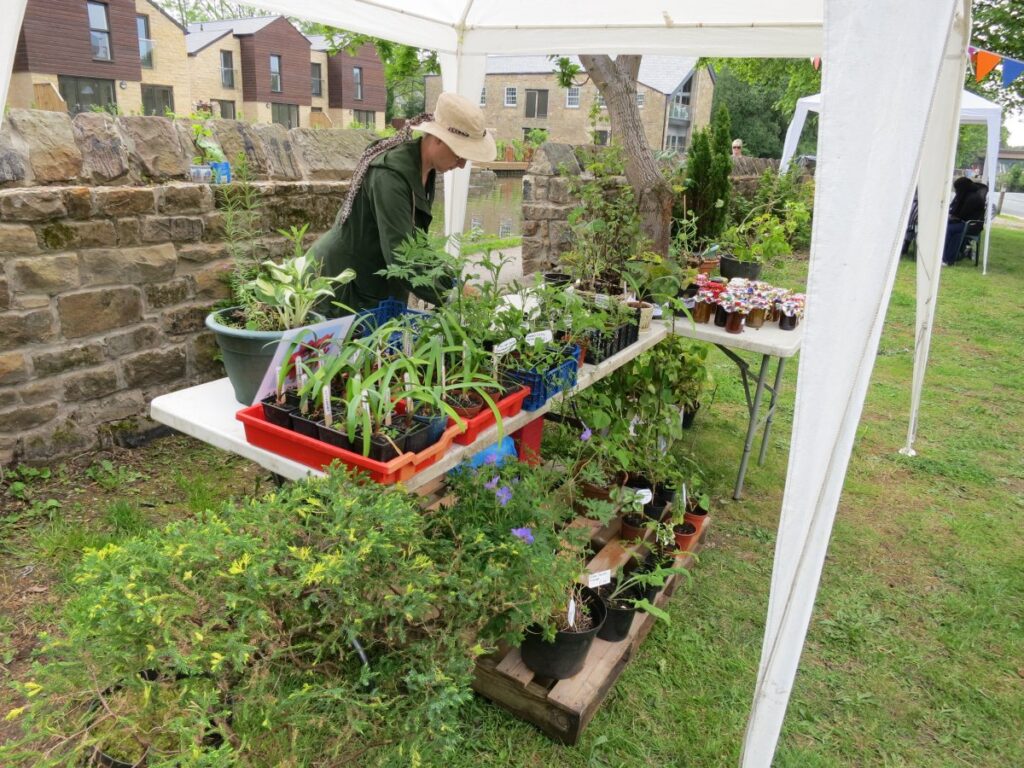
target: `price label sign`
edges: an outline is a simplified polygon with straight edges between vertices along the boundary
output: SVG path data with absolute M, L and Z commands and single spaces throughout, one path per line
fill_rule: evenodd
M 609 584 L 611 580 L 611 570 L 603 570 L 598 572 L 590 574 L 588 578 L 588 586 L 593 589 Z
M 538 331 L 527 334 L 525 338 L 526 343 L 532 345 L 536 341 L 541 341 L 545 343 L 551 343 L 553 340 L 553 332 L 549 329 Z
M 570 598 L 568 609 L 568 623 L 570 627 L 575 627 L 576 623 L 576 602 L 574 598 Z
M 322 399 L 324 419 L 326 425 L 331 426 L 333 419 L 331 401 L 330 382 L 324 384 L 322 391 Z
M 640 501 L 645 505 L 649 504 L 653 499 L 653 492 L 649 489 L 636 489 L 636 495 L 639 501 Z
M 493 351 L 494 355 L 504 355 L 513 351 L 517 345 L 517 340 L 514 338 L 509 338 L 502 342 L 494 346 Z

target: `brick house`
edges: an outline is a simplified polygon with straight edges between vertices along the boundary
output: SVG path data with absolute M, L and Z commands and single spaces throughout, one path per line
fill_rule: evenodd
M 171 16 L 149 0 L 28 0 L 15 57 L 7 105 L 16 108 L 66 109 L 73 114 L 96 108 L 116 109 L 125 114 L 163 114 L 165 108 L 188 109 L 191 103 L 184 30 Z
M 591 83 L 567 89 L 559 86 L 553 73 L 554 63 L 546 55 L 488 56 L 484 87 L 479 101 L 489 125 L 494 129 L 498 140 L 523 139 L 531 129 L 546 129 L 550 140 L 561 143 L 582 144 L 591 142 L 606 143 L 610 138 L 610 124 L 596 87 Z M 637 99 L 648 143 L 654 149 L 686 149 L 692 130 L 707 125 L 710 120 L 715 78 L 709 68 L 697 68 L 697 59 L 690 57 L 644 56 L 639 70 Z M 432 107 L 441 91 L 441 76 L 431 75 L 426 78 L 426 104 Z M 569 57 L 578 64 L 578 57 Z
M 313 99 L 313 105 L 327 115 L 335 128 L 348 128 L 353 122 L 380 130 L 384 128 L 387 99 L 383 66 L 373 45 L 368 43 L 360 47 L 354 56 L 342 50 L 332 56 L 328 56 L 328 42 L 325 36 L 308 36 L 312 50 L 312 63 L 315 78 L 318 63 L 323 81 L 322 96 Z

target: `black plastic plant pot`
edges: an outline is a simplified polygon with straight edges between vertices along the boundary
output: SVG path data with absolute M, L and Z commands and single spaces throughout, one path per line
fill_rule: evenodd
M 676 496 L 677 490 L 675 487 L 666 485 L 662 483 L 656 483 L 654 490 L 654 494 L 655 502 L 659 504 L 666 505 L 673 502 Z
M 700 402 L 692 406 L 686 406 L 684 409 L 682 419 L 682 429 L 688 429 L 692 428 L 695 418 L 700 407 Z
M 443 414 L 436 414 L 422 415 L 418 414 L 413 416 L 414 421 L 426 425 L 427 439 L 426 445 L 432 445 L 438 441 L 442 436 L 447 425 L 447 416 Z
M 572 279 L 570 275 L 564 273 L 554 272 L 545 272 L 543 275 L 544 282 L 549 285 L 555 287 L 563 287 L 571 283 Z
M 317 438 L 324 442 L 341 449 L 351 451 L 358 451 L 349 439 L 343 425 L 332 424 L 328 426 L 322 421 L 317 422 Z
M 610 642 L 620 642 L 627 637 L 637 611 L 631 602 L 626 602 L 622 605 L 618 606 L 606 601 L 607 618 L 597 635 L 600 639 Z M 626 596 L 628 600 L 636 599 L 638 595 L 637 591 L 631 590 Z
M 290 426 L 293 431 L 308 437 L 319 439 L 319 426 L 318 421 L 304 416 L 297 412 L 294 412 L 289 415 L 290 421 Z
M 389 462 L 405 451 L 406 436 L 402 433 L 391 438 L 379 433 L 370 436 L 368 458 L 384 463 Z M 362 437 L 357 435 L 354 445 L 357 452 L 362 453 L 363 449 Z
M 419 421 L 413 420 L 406 426 L 405 437 L 405 452 L 419 453 L 437 442 L 439 435 L 432 440 L 429 425 Z
M 661 521 L 664 517 L 667 504 L 658 502 L 656 498 L 644 506 L 644 514 L 649 519 L 657 521 Z
M 285 428 L 290 428 L 290 416 L 298 410 L 299 404 L 298 396 L 290 392 L 285 395 L 285 399 L 283 403 L 278 403 L 276 394 L 272 394 L 262 401 L 263 411 L 265 419 L 270 423 Z
M 534 626 L 527 629 L 521 648 L 521 654 L 524 664 L 538 676 L 553 679 L 566 679 L 574 676 L 582 670 L 594 639 L 601 630 L 607 616 L 607 610 L 603 600 L 591 589 L 584 587 L 582 591 L 593 622 L 592 627 L 584 632 L 557 631 L 554 643 L 545 642 L 539 627 Z
M 725 254 L 720 257 L 719 269 L 721 276 L 730 279 L 738 277 L 753 280 L 759 279 L 763 266 L 760 262 L 742 261 L 728 254 Z

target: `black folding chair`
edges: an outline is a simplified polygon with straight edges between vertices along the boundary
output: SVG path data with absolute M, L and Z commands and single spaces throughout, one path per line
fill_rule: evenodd
M 958 261 L 964 259 L 972 259 L 974 266 L 978 266 L 980 247 L 980 238 L 984 228 L 984 221 L 980 220 L 968 220 L 965 224 L 962 234 L 958 250 Z

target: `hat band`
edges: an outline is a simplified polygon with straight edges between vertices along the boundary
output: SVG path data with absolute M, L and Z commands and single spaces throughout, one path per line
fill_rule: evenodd
M 485 128 L 479 136 L 474 136 L 468 132 L 462 130 L 454 127 L 447 127 L 446 130 L 451 133 L 461 136 L 465 138 L 472 138 L 481 139 L 486 138 L 487 131 Z

